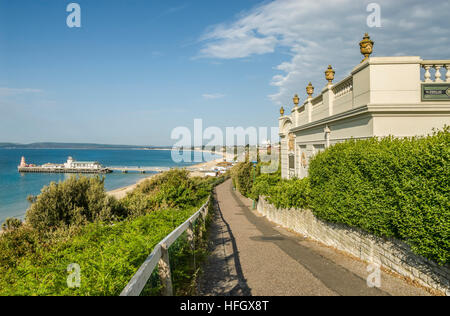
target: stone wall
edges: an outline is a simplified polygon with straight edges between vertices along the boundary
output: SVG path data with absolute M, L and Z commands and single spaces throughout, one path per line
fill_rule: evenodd
M 423 285 L 439 291 L 445 292 L 447 296 L 450 296 L 450 271 L 449 267 L 442 267 L 422 257 L 412 253 L 409 246 L 402 242 L 397 240 L 379 238 L 359 230 L 350 228 L 343 225 L 327 223 L 315 217 L 310 210 L 284 209 L 278 209 L 268 203 L 262 198 L 259 199 L 257 210 L 263 215 L 273 222 L 300 234 L 329 246 L 348 253 L 365 261 L 376 264 L 416 281 Z

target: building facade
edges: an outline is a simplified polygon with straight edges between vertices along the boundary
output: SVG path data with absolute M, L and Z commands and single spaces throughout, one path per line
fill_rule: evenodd
M 101 169 L 104 167 L 98 162 L 89 162 L 77 161 L 72 158 L 73 157 L 68 157 L 68 159 L 66 163 L 64 163 L 64 168 L 69 169 L 92 169 L 94 170 Z
M 333 83 L 335 73 L 331 66 L 325 71 L 325 78 L 329 83 L 314 97 L 314 86 L 310 83 L 307 88 L 307 99 L 301 106 L 299 96 L 294 96 L 294 107 L 287 116 L 282 107 L 279 121 L 281 148 L 281 168 L 283 178 L 303 178 L 307 176 L 310 159 L 319 152 L 334 144 L 351 139 L 362 139 L 391 136 L 400 137 L 424 136 L 432 133 L 433 129 L 441 129 L 446 125 L 450 125 L 450 60 L 424 60 L 418 56 L 396 57 L 370 57 L 374 45 L 367 33 L 360 45 L 365 59 L 353 69 L 350 75 L 337 83 Z

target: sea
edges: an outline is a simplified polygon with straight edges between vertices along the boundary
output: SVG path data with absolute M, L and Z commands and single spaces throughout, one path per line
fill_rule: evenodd
M 118 150 L 100 149 L 96 150 L 70 149 L 0 149 L 0 224 L 8 217 L 15 217 L 23 219 L 29 206 L 27 195 L 38 195 L 43 187 L 53 182 L 63 181 L 73 175 L 67 174 L 20 174 L 17 169 L 23 155 L 26 159 L 27 164 L 64 163 L 70 155 L 77 161 L 97 161 L 107 167 L 122 167 L 126 166 L 137 167 L 185 167 L 195 164 L 191 162 L 185 162 L 177 163 L 172 160 L 171 151 L 167 150 L 147 150 L 135 149 Z M 149 177 L 150 173 L 145 174 L 135 173 L 124 174 L 120 172 L 115 172 L 105 175 L 105 189 L 108 191 L 133 184 L 143 178 Z M 211 159 L 216 159 L 220 156 L 212 156 Z M 194 153 L 191 152 L 193 158 Z

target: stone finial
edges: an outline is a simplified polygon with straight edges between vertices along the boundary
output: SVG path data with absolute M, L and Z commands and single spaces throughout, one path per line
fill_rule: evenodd
M 280 112 L 281 116 L 284 116 L 285 112 L 285 111 L 284 107 L 281 107 Z
M 328 82 L 331 86 L 333 79 L 334 81 L 335 76 L 335 72 L 332 67 L 333 66 L 329 65 L 327 70 L 325 72 L 325 77 L 327 81 L 328 79 Z
M 361 53 L 365 58 L 361 61 L 363 62 L 367 60 L 373 52 L 374 43 L 370 38 L 369 34 L 367 33 L 365 33 L 365 35 L 360 43 L 360 49 Z
M 300 101 L 300 100 L 297 94 L 296 94 L 293 99 L 293 102 L 296 107 L 297 107 Z
M 310 82 L 308 86 L 306 87 L 306 91 L 309 97 L 313 97 L 312 96 L 314 93 L 314 88 L 311 82 Z

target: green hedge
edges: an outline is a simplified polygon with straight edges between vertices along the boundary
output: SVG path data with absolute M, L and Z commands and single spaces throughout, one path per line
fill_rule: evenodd
M 432 136 L 422 138 L 402 139 L 389 138 L 354 141 L 338 144 L 319 154 L 311 162 L 309 172 L 311 191 L 311 207 L 316 216 L 326 221 L 345 224 L 352 227 L 357 227 L 379 236 L 394 237 L 405 241 L 411 246 L 413 251 L 440 264 L 449 264 L 450 254 L 450 133 L 448 127 Z
M 244 196 L 249 197 L 251 193 L 253 184 L 254 168 L 252 162 L 241 162 L 234 166 L 231 171 L 231 175 L 234 187 Z
M 272 204 L 279 208 L 292 208 L 303 209 L 308 208 L 309 202 L 309 196 L 310 188 L 308 179 L 303 179 L 283 180 L 278 183 L 268 190 L 267 197 L 267 201 Z
M 279 174 L 262 174 L 257 177 L 256 178 L 253 184 L 250 196 L 248 196 L 254 200 L 258 200 L 260 196 L 265 196 L 269 195 L 269 191 L 279 183 L 280 179 L 281 178 Z

